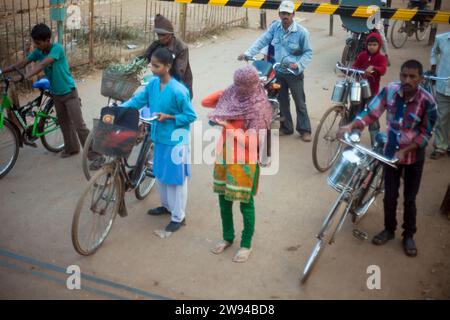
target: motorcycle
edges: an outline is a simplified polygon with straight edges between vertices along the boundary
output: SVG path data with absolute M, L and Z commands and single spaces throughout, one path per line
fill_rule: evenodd
M 253 57 L 245 57 L 245 61 L 253 61 L 252 65 L 255 67 L 258 72 L 260 81 L 266 92 L 270 103 L 272 107 L 272 124 L 279 120 L 281 118 L 280 111 L 280 106 L 278 98 L 281 85 L 277 83 L 276 74 L 276 67 L 280 64 L 278 63 L 273 64 L 264 60 L 258 60 Z

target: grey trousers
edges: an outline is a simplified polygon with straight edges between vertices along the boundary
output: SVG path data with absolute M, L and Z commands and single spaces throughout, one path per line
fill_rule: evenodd
M 65 145 L 65 152 L 70 153 L 75 153 L 80 151 L 80 146 L 78 139 L 83 147 L 90 131 L 86 126 L 82 116 L 81 105 L 81 100 L 76 89 L 67 94 L 62 96 L 53 96 L 57 116 L 60 123 Z
M 445 152 L 450 149 L 450 97 L 436 92 L 436 98 L 438 115 L 435 128 L 434 147 L 439 152 Z
M 303 73 L 297 76 L 291 74 L 277 73 L 277 79 L 281 86 L 279 97 L 281 115 L 284 119 L 281 123 L 281 130 L 287 133 L 293 133 L 293 122 L 290 109 L 290 104 L 289 89 L 291 93 L 296 107 L 297 120 L 296 129 L 300 134 L 307 133 L 311 133 L 311 127 L 306 105 L 303 78 Z

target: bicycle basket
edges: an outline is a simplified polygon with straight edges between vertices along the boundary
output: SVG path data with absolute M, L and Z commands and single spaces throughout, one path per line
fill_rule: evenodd
M 104 155 L 110 156 L 127 157 L 131 152 L 134 146 L 139 133 L 138 127 L 139 115 L 138 111 L 136 109 L 124 108 L 116 108 L 106 107 L 102 109 L 100 120 L 94 122 L 94 137 L 93 150 Z
M 106 97 L 121 101 L 125 101 L 129 99 L 140 85 L 140 81 L 137 79 L 136 75 L 132 74 L 116 73 L 109 70 L 104 70 L 102 75 L 101 90 L 101 94 Z

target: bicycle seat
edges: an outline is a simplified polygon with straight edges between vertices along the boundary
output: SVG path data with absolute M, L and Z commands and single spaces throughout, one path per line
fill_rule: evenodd
M 270 73 L 272 70 L 272 64 L 266 61 L 262 60 L 258 60 L 253 62 L 253 66 L 257 69 L 258 72 L 260 77 L 268 77 Z
M 42 78 L 33 83 L 32 87 L 36 89 L 44 90 L 48 90 L 50 87 L 50 83 L 48 79 L 46 78 Z

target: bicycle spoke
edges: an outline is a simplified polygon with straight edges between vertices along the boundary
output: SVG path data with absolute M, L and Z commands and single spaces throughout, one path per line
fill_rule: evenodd
M 72 238 L 76 251 L 84 255 L 92 254 L 103 242 L 111 229 L 117 210 L 117 202 L 120 190 L 117 184 L 117 177 L 111 167 L 107 167 L 98 173 L 89 184 L 77 207 L 74 218 L 74 223 L 72 231 Z
M 0 130 L 0 176 L 10 170 L 17 156 L 18 151 L 18 147 L 15 135 L 12 128 L 5 122 Z

